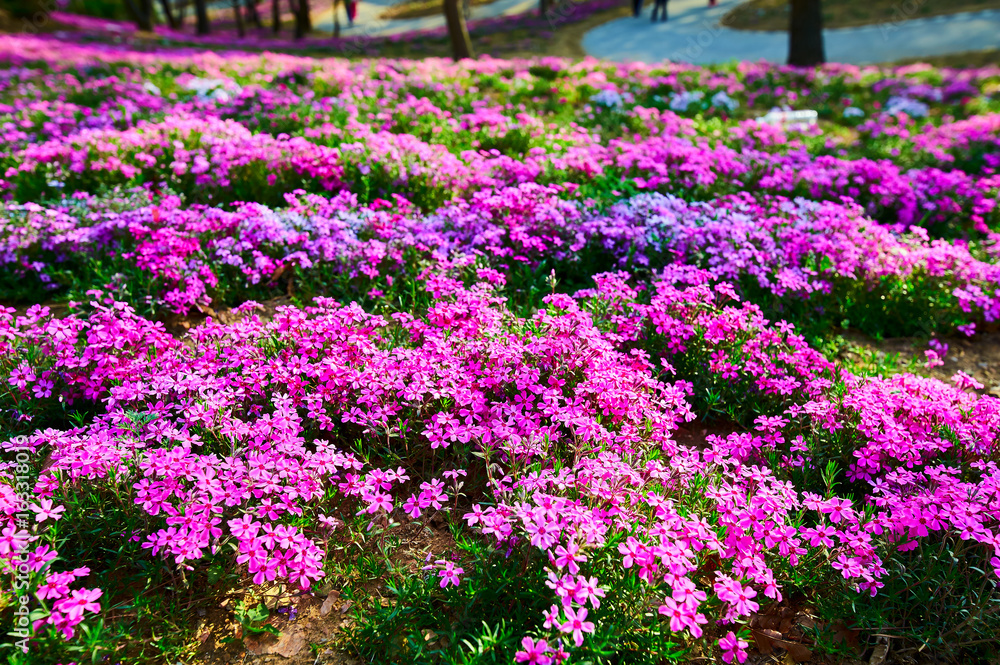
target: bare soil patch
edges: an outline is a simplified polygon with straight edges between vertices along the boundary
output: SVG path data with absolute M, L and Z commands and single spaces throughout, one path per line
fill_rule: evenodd
M 949 347 L 943 365 L 927 368 L 925 352 L 929 347 L 926 340 L 911 338 L 896 338 L 877 341 L 855 332 L 844 336 L 850 344 L 841 355 L 842 360 L 853 362 L 866 362 L 865 353 L 874 352 L 879 359 L 894 364 L 902 371 L 910 371 L 949 382 L 957 372 L 962 371 L 984 385 L 983 389 L 977 392 L 1000 397 L 1000 330 L 992 329 L 971 337 L 953 336 L 940 340 Z

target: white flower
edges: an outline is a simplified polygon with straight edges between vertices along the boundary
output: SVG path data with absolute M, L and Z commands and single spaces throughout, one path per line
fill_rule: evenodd
M 181 87 L 195 92 L 198 99 L 206 101 L 211 100 L 225 102 L 231 99 L 232 95 L 237 95 L 242 92 L 242 88 L 233 81 L 224 79 L 213 79 L 194 77 L 187 80 Z
M 153 83 L 146 80 L 143 85 L 143 90 L 153 95 L 157 96 L 161 96 L 161 92 L 160 88 Z
M 861 109 L 857 107 L 851 106 L 844 109 L 843 114 L 844 117 L 847 118 L 864 117 L 866 113 Z
M 818 113 L 814 110 L 789 110 L 773 109 L 765 115 L 757 118 L 757 122 L 763 124 L 768 124 L 785 128 L 786 129 L 798 131 L 804 131 L 817 124 L 818 120 Z

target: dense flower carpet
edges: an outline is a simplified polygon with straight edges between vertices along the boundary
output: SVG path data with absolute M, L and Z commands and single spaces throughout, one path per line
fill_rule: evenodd
M 276 55 L 155 52 L 12 36 L 0 43 L 0 391 L 3 600 L 10 663 L 187 662 L 293 633 L 313 600 L 336 599 L 337 636 L 315 647 L 373 662 L 661 663 L 692 658 L 743 663 L 751 649 L 860 656 L 880 644 L 974 659 L 988 656 L 1000 628 L 1000 402 L 965 372 L 946 382 L 887 366 L 872 370 L 840 360 L 827 343 L 841 329 L 926 340 L 928 366 L 942 363 L 947 336 L 977 336 L 1000 320 L 1000 71 L 828 66 L 809 71 L 746 62 L 720 68 L 562 61 L 353 61 Z M 771 109 L 816 110 L 816 122 L 760 122 Z M 206 639 L 201 631 L 212 619 L 236 629 Z

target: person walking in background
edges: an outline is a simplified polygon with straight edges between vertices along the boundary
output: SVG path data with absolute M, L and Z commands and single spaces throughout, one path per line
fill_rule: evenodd
M 643 0 L 632 0 L 634 16 L 638 18 L 641 14 Z
M 662 21 L 665 22 L 667 21 L 667 8 L 668 0 L 655 0 L 655 4 L 653 9 L 651 21 L 655 23 L 658 11 L 662 8 Z
M 711 8 L 716 6 L 717 0 L 709 0 L 708 6 Z

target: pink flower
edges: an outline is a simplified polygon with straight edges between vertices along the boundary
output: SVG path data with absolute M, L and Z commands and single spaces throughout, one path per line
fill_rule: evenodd
M 671 598 L 666 598 L 657 611 L 668 618 L 671 631 L 678 632 L 687 629 L 696 639 L 704 633 L 699 625 L 707 623 L 707 618 L 702 614 L 697 613 L 697 602 L 686 602 L 680 603 Z
M 23 363 L 11 371 L 8 382 L 11 386 L 23 389 L 30 383 L 36 380 L 36 376 L 33 370 L 26 364 Z
M 572 634 L 576 646 L 583 646 L 583 633 L 593 633 L 595 628 L 593 623 L 585 620 L 588 613 L 587 609 L 581 608 L 575 612 L 568 607 L 565 611 L 566 621 L 559 628 L 563 632 Z
M 547 655 L 551 650 L 546 641 L 541 639 L 536 642 L 529 637 L 525 637 L 522 641 L 523 650 L 519 651 L 515 654 L 515 661 L 521 663 L 528 663 L 532 665 L 548 665 L 552 662 L 552 658 Z
M 29 505 L 29 509 L 36 513 L 36 521 L 40 523 L 48 519 L 53 519 L 58 521 L 62 517 L 61 513 L 65 512 L 65 506 L 59 506 L 53 508 L 53 500 L 46 498 L 42 498 L 39 502 L 40 505 L 36 504 Z
M 255 537 L 261 528 L 261 523 L 254 520 L 252 516 L 248 515 L 244 515 L 241 519 L 229 520 L 228 524 L 232 533 L 240 540 L 248 540 Z
M 739 663 L 745 662 L 748 656 L 746 650 L 748 643 L 739 639 L 731 630 L 728 634 L 719 640 L 719 646 L 722 651 L 722 658 L 725 663 L 731 663 L 735 660 Z
M 323 514 L 319 514 L 317 517 L 317 521 L 329 530 L 333 531 L 341 526 L 341 522 L 337 518 L 329 517 Z
M 411 495 L 403 504 L 404 512 L 412 519 L 416 519 L 420 517 L 421 513 L 421 508 L 419 504 L 418 497 L 415 495 Z M 470 525 L 474 523 L 470 520 Z
M 71 620 L 82 617 L 83 613 L 87 611 L 96 613 L 100 611 L 100 605 L 95 601 L 102 596 L 102 590 L 98 588 L 92 589 L 74 590 L 69 598 L 57 602 L 53 607 L 64 614 Z
M 574 575 L 578 573 L 580 569 L 577 562 L 583 562 L 587 560 L 585 555 L 579 554 L 579 547 L 575 543 L 569 542 L 565 548 L 561 545 L 556 546 L 554 561 L 555 565 L 560 568 L 567 567 L 570 573 Z
M 443 569 L 438 572 L 438 576 L 441 577 L 440 587 L 445 588 L 450 584 L 457 587 L 460 583 L 460 576 L 464 573 L 464 569 L 460 567 L 456 567 L 452 562 L 446 562 Z
M 678 632 L 682 631 L 686 626 L 684 605 L 675 602 L 672 598 L 667 598 L 659 608 L 659 613 L 669 618 L 671 631 Z
M 365 512 L 370 514 L 383 510 L 386 512 L 392 512 L 393 508 L 391 497 L 391 495 L 383 492 L 379 492 L 368 497 L 369 505 Z
M 959 371 L 951 377 L 952 382 L 961 390 L 980 390 L 984 388 L 985 385 L 963 371 Z
M 581 597 L 588 599 L 594 609 L 600 608 L 600 598 L 606 597 L 606 591 L 599 586 L 598 578 L 594 577 L 587 578 L 579 577 L 579 587 Z
M 543 612 L 544 621 L 543 624 L 543 628 L 547 630 L 552 630 L 560 625 L 559 618 L 560 620 L 560 607 L 554 604 L 550 606 L 549 610 Z

